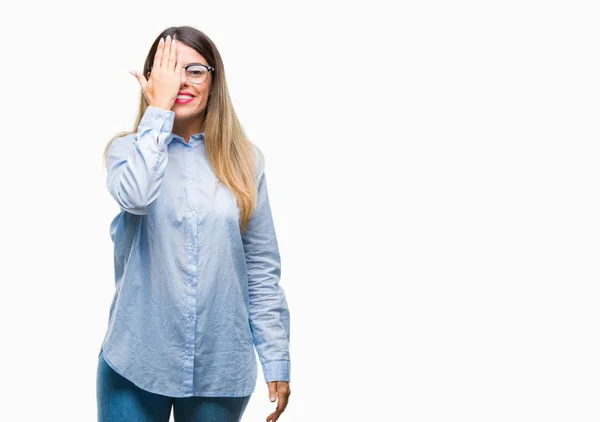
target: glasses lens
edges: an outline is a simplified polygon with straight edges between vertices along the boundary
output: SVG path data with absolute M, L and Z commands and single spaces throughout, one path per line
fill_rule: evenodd
M 202 66 L 192 66 L 187 69 L 187 75 L 190 82 L 198 84 L 204 82 L 206 79 L 208 73 L 208 69 Z

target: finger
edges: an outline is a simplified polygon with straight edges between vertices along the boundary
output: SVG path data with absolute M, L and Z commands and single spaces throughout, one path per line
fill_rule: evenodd
M 176 73 L 181 74 L 183 66 L 182 63 L 182 53 L 178 53 L 178 55 L 176 65 Z
M 283 412 L 287 406 L 288 402 L 288 398 L 287 394 L 279 394 L 279 398 L 276 410 L 278 412 Z
M 267 418 L 267 421 L 270 422 L 276 422 L 278 419 L 280 415 L 281 414 L 277 411 L 272 412 Z
M 176 41 L 173 37 L 172 43 L 171 41 L 171 46 L 168 64 L 168 69 L 171 70 L 175 68 L 176 64 L 176 60 L 177 48 Z
M 288 403 L 289 393 L 290 393 L 288 384 L 283 382 L 277 384 L 278 388 L 277 390 L 278 396 L 278 402 L 276 411 L 280 412 L 284 411 Z
M 144 88 L 144 87 L 147 82 L 147 81 L 143 75 L 134 70 L 130 70 L 129 72 L 134 76 L 135 76 L 138 81 L 139 82 L 141 87 Z
M 270 382 L 268 383 L 269 397 L 270 401 L 273 402 L 276 400 L 277 394 L 277 383 L 275 382 Z
M 163 38 L 161 38 L 158 45 L 154 58 L 153 67 L 151 68 L 156 69 L 160 68 L 162 59 L 163 51 L 165 43 Z
M 163 50 L 163 54 L 162 58 L 161 65 L 164 68 L 168 68 L 169 64 L 169 59 L 171 47 L 171 40 L 170 36 L 167 36 L 165 41 L 165 45 Z

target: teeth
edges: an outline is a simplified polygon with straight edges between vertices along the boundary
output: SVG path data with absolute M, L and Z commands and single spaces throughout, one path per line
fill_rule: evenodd
M 194 97 L 191 96 L 183 95 L 179 95 L 178 94 L 177 99 L 190 99 Z

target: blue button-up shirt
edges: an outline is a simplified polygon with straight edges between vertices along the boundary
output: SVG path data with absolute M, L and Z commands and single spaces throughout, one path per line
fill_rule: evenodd
M 100 349 L 106 362 L 116 371 L 144 390 L 172 397 L 207 396 L 246 396 L 253 393 L 257 378 L 256 348 L 266 381 L 290 381 L 289 328 L 289 312 L 283 288 L 279 284 L 281 263 L 268 196 L 262 152 L 252 143 L 256 159 L 257 205 L 245 232 L 240 235 L 238 206 L 235 196 L 216 176 L 205 152 L 204 133 L 193 135 L 188 142 L 172 132 L 175 112 L 148 106 L 135 133 L 115 139 L 108 149 L 107 188 L 121 210 L 110 224 L 110 234 L 114 244 L 115 293 L 110 306 L 108 328 Z

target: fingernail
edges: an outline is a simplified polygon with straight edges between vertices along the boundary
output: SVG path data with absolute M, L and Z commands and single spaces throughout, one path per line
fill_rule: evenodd
M 270 398 L 271 401 L 274 401 L 275 399 L 274 395 L 273 397 L 272 395 Z
M 136 76 L 136 75 L 135 71 L 131 70 L 130 69 L 129 73 L 135 76 Z

